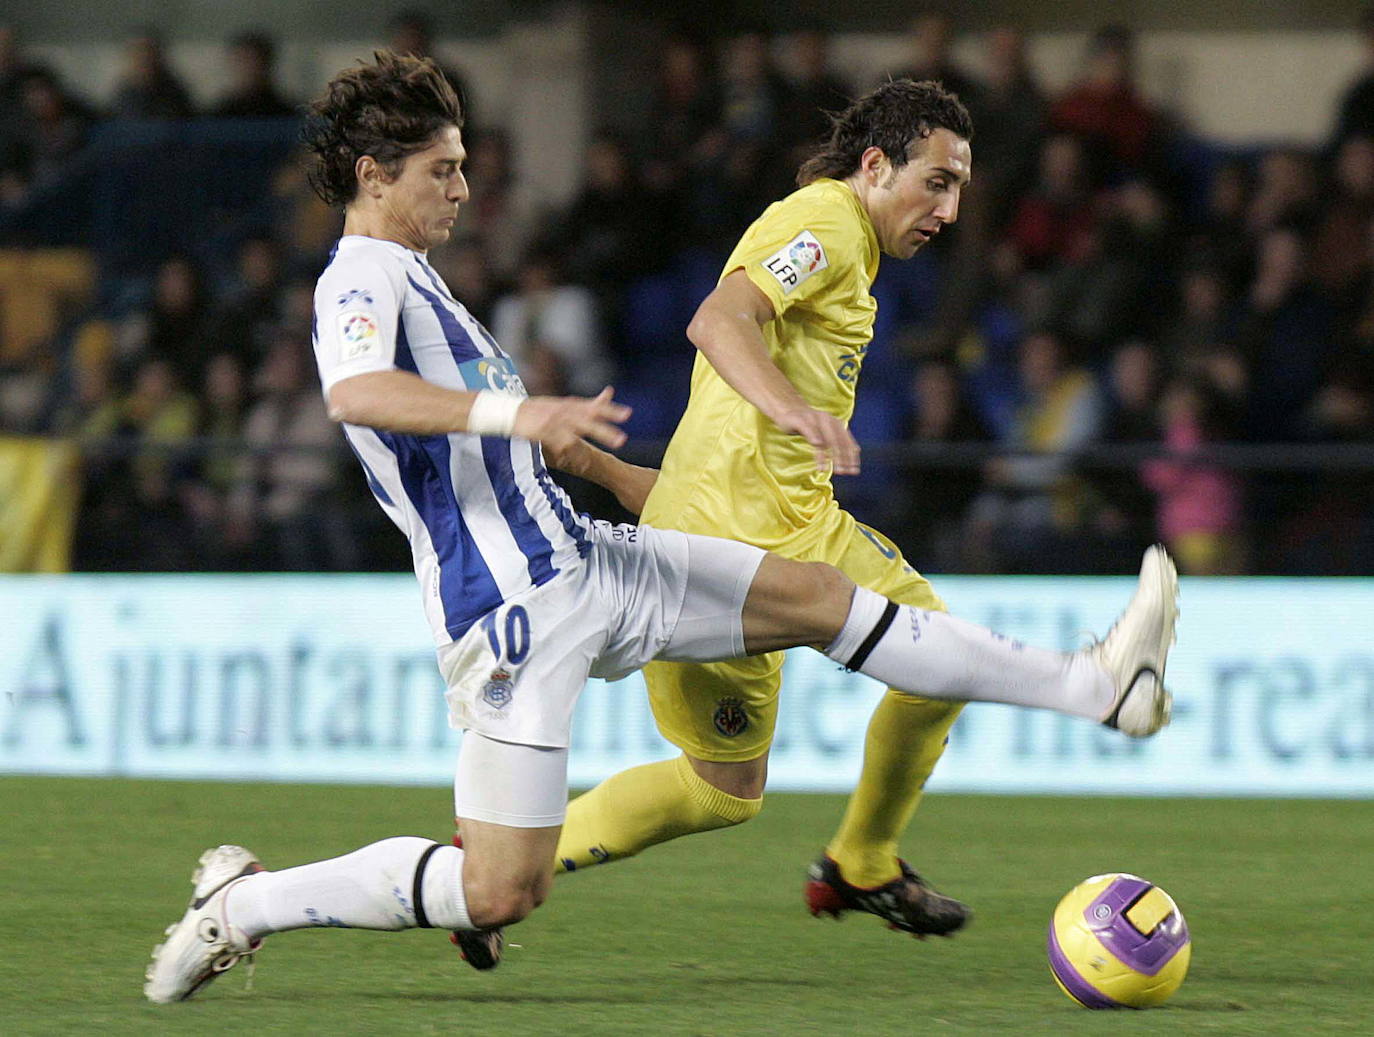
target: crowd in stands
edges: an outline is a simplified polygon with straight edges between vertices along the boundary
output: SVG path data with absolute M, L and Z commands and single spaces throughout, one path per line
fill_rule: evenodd
M 950 17 L 928 10 L 911 24 L 909 63 L 888 73 L 942 80 L 974 114 L 974 178 L 957 223 L 908 263 L 886 260 L 874 289 L 880 309 L 852 427 L 866 448 L 864 476 L 838 481 L 840 498 L 899 541 L 916 567 L 931 571 L 1123 571 L 1149 539 L 1164 539 L 1188 573 L 1374 573 L 1374 469 L 1341 463 L 1340 445 L 1374 445 L 1374 20 L 1362 23 L 1370 69 L 1344 96 L 1324 146 L 1224 149 L 1196 139 L 1138 89 L 1133 33 L 1111 25 L 1092 35 L 1075 82 L 1057 95 L 1043 90 L 1020 31 L 1007 27 L 980 36 L 977 74 L 953 61 Z M 294 158 L 271 179 L 269 221 L 240 229 L 228 264 L 174 251 L 108 286 L 37 350 L 0 352 L 0 431 L 77 437 L 89 445 L 76 563 L 87 569 L 352 569 L 394 566 L 401 538 L 385 535 L 319 398 L 309 347 L 313 281 L 339 228 L 338 219 L 312 198 Z M 637 410 L 628 427 L 638 443 L 666 440 L 685 400 L 693 354 L 683 330 L 739 234 L 766 205 L 790 191 L 797 163 L 826 131 L 825 114 L 875 84 L 845 81 L 829 62 L 827 34 L 809 29 L 777 38 L 753 29 L 716 39 L 666 38 L 645 125 L 593 133 L 571 202 L 550 212 L 523 201 L 509 132 L 468 111 L 470 192 L 453 241 L 430 257 L 457 295 L 515 357 L 531 393 L 592 393 L 610 381 Z M 103 112 L 77 98 L 0 27 L 0 214 L 19 211 L 78 157 L 94 127 L 115 120 L 294 119 L 299 109 L 275 87 L 273 40 L 248 32 L 228 42 L 231 90 L 199 114 L 152 30 L 130 36 L 122 79 Z M 432 29 L 421 15 L 395 19 L 390 45 L 408 53 L 431 53 Z M 579 486 L 595 511 L 607 501 Z

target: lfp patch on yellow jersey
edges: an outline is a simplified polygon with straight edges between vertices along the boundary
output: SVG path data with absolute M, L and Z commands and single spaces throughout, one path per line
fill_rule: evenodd
M 770 299 L 776 317 L 762 328 L 771 358 L 811 405 L 846 421 L 851 417 L 859 372 L 872 335 L 876 306 L 870 290 L 878 269 L 879 247 L 870 220 L 854 192 L 843 182 L 822 178 L 769 207 L 744 234 L 722 271 L 722 278 L 739 269 Z M 660 475 L 641 518 L 652 525 L 737 538 L 766 548 L 793 542 L 838 510 L 828 472 L 817 471 L 813 449 L 799 436 L 784 433 L 727 385 L 702 356 L 696 357 L 689 404 L 667 450 Z

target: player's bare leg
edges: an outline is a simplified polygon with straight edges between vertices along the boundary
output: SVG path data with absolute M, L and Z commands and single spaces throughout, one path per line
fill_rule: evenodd
M 560 827 L 518 828 L 459 817 L 458 821 L 463 838 L 463 882 L 472 928 L 483 929 L 512 924 L 521 920 L 547 899 L 552 883 L 552 876 L 548 865 L 558 841 Z
M 454 839 L 454 844 L 465 849 L 464 882 L 473 928 L 452 930 L 450 938 L 469 965 L 478 970 L 488 970 L 500 964 L 504 948 L 504 926 L 524 918 L 548 897 L 552 878 L 546 863 L 558 844 L 559 827 L 528 829 L 515 828 L 457 817 L 456 822 L 461 836 Z M 517 861 L 516 867 L 507 868 L 502 861 Z
M 687 759 L 695 773 L 715 788 L 738 798 L 752 800 L 762 797 L 766 783 L 768 755 L 766 751 L 762 756 L 746 761 L 707 761 L 686 753 Z

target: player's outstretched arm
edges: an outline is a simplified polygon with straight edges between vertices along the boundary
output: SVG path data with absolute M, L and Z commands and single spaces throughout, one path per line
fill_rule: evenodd
M 556 451 L 546 446 L 543 451 L 546 462 L 552 467 L 597 484 L 611 491 L 622 506 L 634 515 L 639 515 L 658 477 L 658 469 L 631 464 L 580 439 L 567 450 Z
M 829 413 L 812 407 L 771 359 L 761 328 L 776 317 L 771 300 L 756 287 L 743 270 L 736 270 L 727 275 L 702 303 L 687 328 L 687 336 L 728 384 L 785 432 L 801 435 L 815 450 L 818 469 L 832 463 L 835 474 L 858 474 L 860 448 L 844 422 Z
M 614 402 L 609 388 L 594 398 L 562 397 L 498 397 L 494 394 L 449 389 L 431 384 L 408 372 L 394 370 L 361 374 L 337 382 L 329 391 L 329 414 L 334 420 L 408 434 L 441 435 L 456 432 L 478 431 L 484 434 L 515 436 L 534 440 L 555 451 L 570 450 L 575 440 L 588 439 L 613 449 L 622 445 L 627 437 L 616 424 L 629 418 L 630 408 Z M 493 415 L 490 408 L 474 423 L 474 405 L 482 407 L 478 397 L 501 413 Z

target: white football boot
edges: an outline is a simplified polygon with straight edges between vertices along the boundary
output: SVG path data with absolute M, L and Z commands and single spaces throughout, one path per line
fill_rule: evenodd
M 203 852 L 192 878 L 193 896 L 183 917 L 165 930 L 166 939 L 154 949 L 145 976 L 144 994 L 153 1002 L 168 1003 L 187 999 L 211 981 L 246 957 L 250 959 L 261 945 L 261 941 L 251 941 L 227 922 L 224 909 L 227 892 L 236 881 L 264 869 L 253 853 L 240 846 L 223 845 Z
M 1145 550 L 1137 588 L 1126 608 L 1103 640 L 1086 649 L 1087 654 L 1110 675 L 1117 695 L 1101 723 L 1137 738 L 1149 737 L 1169 723 L 1173 698 L 1163 684 L 1168 651 L 1176 638 L 1178 583 L 1175 565 L 1162 545 L 1156 545 Z

